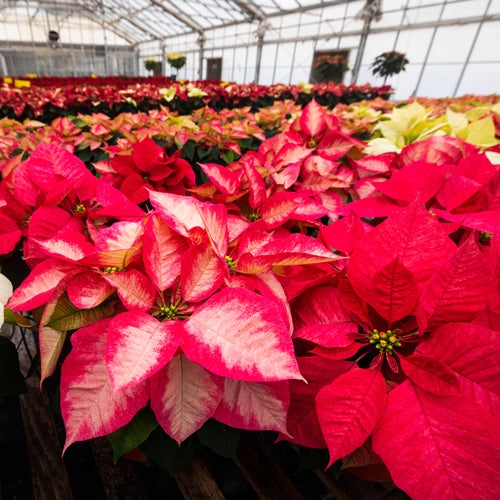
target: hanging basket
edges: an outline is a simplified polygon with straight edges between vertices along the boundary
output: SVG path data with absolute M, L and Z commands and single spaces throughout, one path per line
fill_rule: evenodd
M 373 75 L 378 75 L 382 77 L 389 77 L 402 71 L 404 71 L 406 66 L 409 62 L 404 53 L 393 51 L 385 52 L 376 57 L 371 66 Z
M 49 41 L 54 42 L 58 42 L 59 40 L 59 35 L 57 31 L 51 30 L 50 30 L 48 34 Z

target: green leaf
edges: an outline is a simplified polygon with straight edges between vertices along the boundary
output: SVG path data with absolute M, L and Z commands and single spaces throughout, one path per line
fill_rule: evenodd
M 236 460 L 236 451 L 240 438 L 240 430 L 228 426 L 211 419 L 206 422 L 197 432 L 200 442 L 219 455 L 223 456 L 230 459 Z
M 194 141 L 190 140 L 188 140 L 184 145 L 182 148 L 182 157 L 191 160 L 193 160 L 195 152 L 195 147 L 196 145 Z
M 105 302 L 94 308 L 90 309 L 79 309 L 71 302 L 68 296 L 64 293 L 59 300 L 53 312 L 45 326 L 58 330 L 64 331 L 73 330 L 92 324 L 106 317 L 114 315 L 114 306 L 112 302 Z
M 114 453 L 114 464 L 124 454 L 140 446 L 158 426 L 155 416 L 150 408 L 144 408 L 137 413 L 130 423 L 114 432 L 108 436 L 110 442 Z
M 200 159 L 203 159 L 209 155 L 211 151 L 210 149 L 205 149 L 199 148 L 197 152 Z
M 20 314 L 15 312 L 8 308 L 4 308 L 4 322 L 10 324 L 17 325 L 21 327 L 32 329 L 36 329 L 36 327 L 30 322 L 28 318 Z
M 27 392 L 23 376 L 19 370 L 19 364 L 18 355 L 14 344 L 9 339 L 0 336 L 0 395 L 9 395 L 23 393 Z
M 236 154 L 231 150 L 227 150 L 223 152 L 222 152 L 221 156 L 222 156 L 224 160 L 228 165 L 234 161 Z
M 200 445 L 198 438 L 194 435 L 191 436 L 179 446 L 175 440 L 171 438 L 164 432 L 162 428 L 158 427 L 150 434 L 148 439 L 139 447 L 140 451 L 146 454 L 150 460 L 160 467 L 172 474 L 184 463 L 193 456 L 195 452 L 199 449 Z
M 81 118 L 77 117 L 69 117 L 70 121 L 77 127 L 82 129 L 86 127 L 87 125 Z

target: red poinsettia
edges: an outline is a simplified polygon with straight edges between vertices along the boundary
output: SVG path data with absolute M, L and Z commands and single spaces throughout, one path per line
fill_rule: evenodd
M 133 202 L 138 204 L 148 200 L 148 190 L 175 192 L 179 194 L 184 194 L 186 188 L 195 185 L 195 175 L 190 164 L 180 157 L 181 151 L 180 149 L 170 156 L 150 138 L 146 138 L 133 144 L 129 152 L 124 151 L 116 155 L 108 162 L 99 162 L 95 167 L 103 174 L 103 178 L 121 191 Z
M 355 243 L 344 273 L 330 285 L 310 289 L 300 297 L 294 309 L 297 329 L 294 334 L 297 342 L 314 356 L 298 362 L 310 376 L 311 384 L 306 388 L 293 381 L 288 426 L 298 443 L 321 448 L 323 438 L 330 452 L 330 463 L 347 457 L 371 438 L 373 450 L 388 468 L 395 483 L 415 498 L 429 498 L 445 493 L 448 497 L 487 496 L 497 487 L 498 433 L 499 378 L 497 365 L 499 325 L 493 321 L 486 325 L 484 315 L 499 309 L 498 273 L 473 231 L 457 245 L 448 237 L 447 228 L 428 213 L 417 200 L 363 236 Z M 314 399 L 317 414 L 304 413 Z M 311 369 L 314 365 L 326 367 L 318 373 Z M 302 422 L 315 429 L 309 435 Z

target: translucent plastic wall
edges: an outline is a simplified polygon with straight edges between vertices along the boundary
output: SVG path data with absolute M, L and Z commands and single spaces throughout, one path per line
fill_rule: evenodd
M 20 7 L 0 10 L 0 75 L 19 76 L 30 74 L 36 74 L 40 76 L 81 76 L 93 74 L 100 75 L 132 75 L 137 73 L 137 54 L 135 49 L 124 36 L 106 28 L 97 22 L 82 16 L 59 10 L 51 13 L 17 2 Z M 58 36 L 58 41 L 49 41 L 48 36 L 49 31 L 55 31 Z
M 356 82 L 383 85 L 384 79 L 373 76 L 370 67 L 375 57 L 383 52 L 393 50 L 405 53 L 410 62 L 405 71 L 386 79 L 396 90 L 395 98 L 400 99 L 415 95 L 442 97 L 470 93 L 485 94 L 500 93 L 500 0 L 382 0 L 383 13 L 381 19 L 371 21 Z M 264 84 L 309 82 L 314 51 L 348 50 L 350 70 L 344 76 L 344 83 L 352 83 L 352 74 L 363 32 L 364 20 L 356 17 L 366 3 L 363 1 L 355 1 L 293 14 L 269 17 L 270 28 L 265 31 L 258 82 Z M 222 57 L 222 80 L 250 82 L 255 78 L 257 47 L 257 24 L 242 23 L 205 32 L 203 77 L 206 77 L 206 62 L 208 58 Z M 183 51 L 188 57 L 187 67 L 179 72 L 180 78 L 198 78 L 199 64 L 199 47 L 196 34 L 164 40 L 165 51 Z M 161 55 L 160 43 L 141 47 L 141 54 Z
M 394 50 L 405 53 L 410 62 L 405 71 L 386 80 L 396 89 L 395 98 L 406 98 L 411 95 L 436 96 L 454 96 L 468 93 L 485 94 L 500 93 L 500 0 L 350 0 L 266 0 L 240 1 L 208 0 L 204 2 L 188 0 L 40 0 L 33 6 L 30 1 L 0 0 L 0 75 L 31 73 L 54 75 L 114 74 L 118 75 L 149 74 L 144 67 L 144 57 L 153 57 L 162 62 L 161 73 L 187 79 L 206 78 L 209 64 L 220 63 L 220 79 L 242 83 L 256 81 L 263 84 L 309 82 L 315 53 L 340 50 L 347 51 L 350 69 L 344 76 L 344 83 L 384 84 L 384 79 L 373 76 L 370 67 L 375 57 L 383 52 Z M 187 65 L 179 71 L 170 68 L 164 55 L 173 51 L 186 53 Z M 366 4 L 379 6 L 381 15 L 372 15 L 367 23 Z M 253 21 L 244 21 L 245 9 L 258 8 Z M 48 30 L 58 30 L 58 43 L 48 43 Z M 220 23 L 218 28 L 205 29 Z M 207 12 L 202 16 L 202 4 Z

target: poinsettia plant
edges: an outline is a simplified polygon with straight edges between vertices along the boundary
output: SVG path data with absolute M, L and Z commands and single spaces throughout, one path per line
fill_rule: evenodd
M 383 53 L 376 57 L 371 66 L 372 74 L 386 78 L 405 70 L 409 61 L 404 53 L 393 51 L 389 51 Z
M 211 419 L 238 429 L 277 431 L 280 438 L 310 448 L 329 448 L 330 463 L 351 471 L 392 480 L 414 498 L 498 496 L 498 342 L 500 327 L 500 215 L 499 208 L 500 164 L 495 143 L 473 145 L 454 135 L 419 136 L 411 143 L 377 154 L 338 118 L 313 101 L 288 123 L 287 129 L 228 163 L 200 162 L 197 184 L 193 164 L 152 140 L 149 130 L 134 132 L 131 124 L 124 147 L 106 146 L 111 158 L 95 163 L 99 178 L 90 173 L 84 163 L 65 149 L 45 141 L 25 159 L 15 158 L 3 165 L 0 189 L 1 253 L 10 253 L 19 244 L 32 271 L 11 297 L 6 307 L 15 311 L 37 310 L 42 380 L 60 373 L 61 408 L 67 431 L 65 449 L 74 442 L 112 434 L 114 442 L 146 414 L 175 442 L 183 443 Z M 98 120 L 93 133 L 107 135 L 113 128 Z M 202 118 L 215 129 L 222 126 L 205 110 Z M 244 134 L 235 126 L 233 138 Z M 151 123 L 138 116 L 135 123 Z M 180 147 L 189 143 L 178 137 Z
M 322 81 L 327 81 L 341 82 L 344 74 L 349 70 L 347 56 L 342 53 L 338 54 L 322 54 L 317 57 L 314 63 L 314 67 L 317 73 L 320 77 Z
M 149 57 L 148 57 L 144 59 L 144 66 L 147 71 L 153 71 L 157 68 L 158 64 L 158 62 L 155 58 Z
M 182 53 L 178 52 L 171 52 L 166 55 L 166 56 L 168 63 L 173 67 L 171 68 L 180 69 L 186 64 L 186 55 Z

